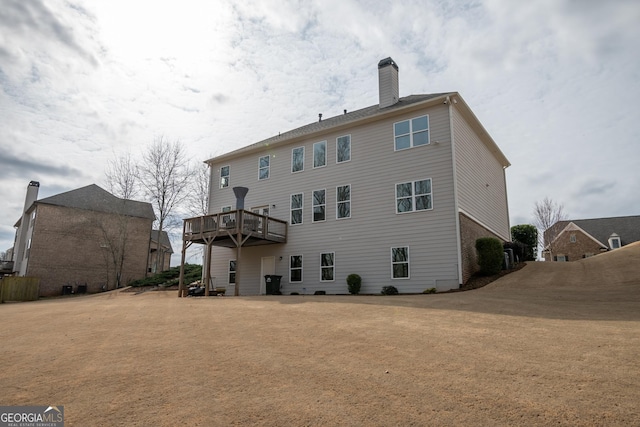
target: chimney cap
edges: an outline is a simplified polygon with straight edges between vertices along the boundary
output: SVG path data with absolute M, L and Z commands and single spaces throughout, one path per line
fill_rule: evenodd
M 397 71 L 398 69 L 398 67 L 394 60 L 390 57 L 383 59 L 378 63 L 378 69 L 383 68 L 390 65 L 394 67 Z
M 37 181 L 30 181 L 29 186 L 32 186 L 39 187 L 40 183 Z

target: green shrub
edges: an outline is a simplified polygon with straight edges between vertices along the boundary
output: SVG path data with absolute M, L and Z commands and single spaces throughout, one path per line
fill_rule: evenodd
M 426 294 L 435 294 L 436 292 L 436 288 L 434 287 L 426 289 L 421 293 Z
M 168 271 L 161 272 L 149 277 L 131 282 L 129 285 L 133 287 L 165 285 L 169 286 L 178 284 L 179 278 L 180 266 L 170 268 Z M 202 265 L 185 264 L 184 269 L 184 282 L 186 286 L 194 281 L 201 280 L 202 274 Z
M 480 273 L 487 276 L 494 275 L 501 271 L 504 260 L 504 252 L 502 242 L 496 238 L 488 237 L 477 239 L 475 245 L 478 257 L 477 260 L 480 267 Z
M 359 293 L 360 292 L 362 279 L 361 278 L 358 274 L 349 274 L 346 279 L 348 287 L 349 293 L 355 295 Z
M 382 289 L 381 294 L 384 295 L 398 295 L 399 292 L 398 291 L 396 287 L 392 286 L 384 286 Z

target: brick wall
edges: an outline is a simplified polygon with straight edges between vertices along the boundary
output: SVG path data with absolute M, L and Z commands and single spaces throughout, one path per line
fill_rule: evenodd
M 551 257 L 546 258 L 547 261 L 554 261 L 558 255 L 563 255 L 567 257 L 569 262 L 582 259 L 589 254 L 596 255 L 601 252 L 600 245 L 580 230 L 567 230 L 560 234 L 557 238 L 551 245 L 552 252 Z M 571 236 L 574 236 L 574 242 L 571 241 Z
M 40 278 L 40 296 L 51 296 L 61 294 L 63 285 L 72 285 L 75 293 L 78 285 L 87 285 L 87 292 L 99 292 L 105 285 L 108 290 L 115 288 L 115 267 L 112 260 L 111 248 L 123 247 L 118 241 L 124 241 L 125 260 L 123 264 L 121 283 L 125 286 L 129 281 L 145 277 L 146 271 L 152 220 L 43 204 L 38 204 L 26 275 Z M 126 230 L 126 238 L 121 240 L 117 237 Z
M 475 246 L 475 242 L 478 238 L 487 237 L 494 237 L 503 242 L 505 240 L 485 228 L 465 215 L 461 213 L 459 214 L 460 220 L 461 246 L 462 256 L 462 264 L 463 284 L 467 282 L 471 276 L 479 270 L 479 266 L 477 262 L 477 256 Z

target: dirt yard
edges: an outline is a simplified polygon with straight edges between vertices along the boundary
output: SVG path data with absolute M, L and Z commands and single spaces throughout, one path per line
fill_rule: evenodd
M 445 294 L 392 296 L 290 296 L 178 298 L 176 291 L 156 291 L 140 294 L 120 292 L 0 305 L 0 405 L 64 405 L 66 426 L 413 426 L 550 426 L 640 426 L 640 245 L 636 245 L 575 263 L 557 264 L 533 263 L 478 290 Z

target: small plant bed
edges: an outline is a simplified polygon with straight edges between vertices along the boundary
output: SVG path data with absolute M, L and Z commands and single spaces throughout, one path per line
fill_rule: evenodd
M 134 281 L 128 285 L 132 287 L 127 291 L 132 292 L 141 293 L 150 290 L 178 290 L 180 267 L 176 266 L 169 269 L 169 270 L 138 280 Z M 185 285 L 201 280 L 202 274 L 202 266 L 193 264 L 185 264 L 184 269 L 184 281 Z
M 502 270 L 495 275 L 485 276 L 478 273 L 474 274 L 460 289 L 454 290 L 449 291 L 451 292 L 462 291 L 466 291 L 476 289 L 483 287 L 496 280 L 504 276 L 519 270 L 526 265 L 525 261 L 517 264 L 511 269 L 506 270 Z

